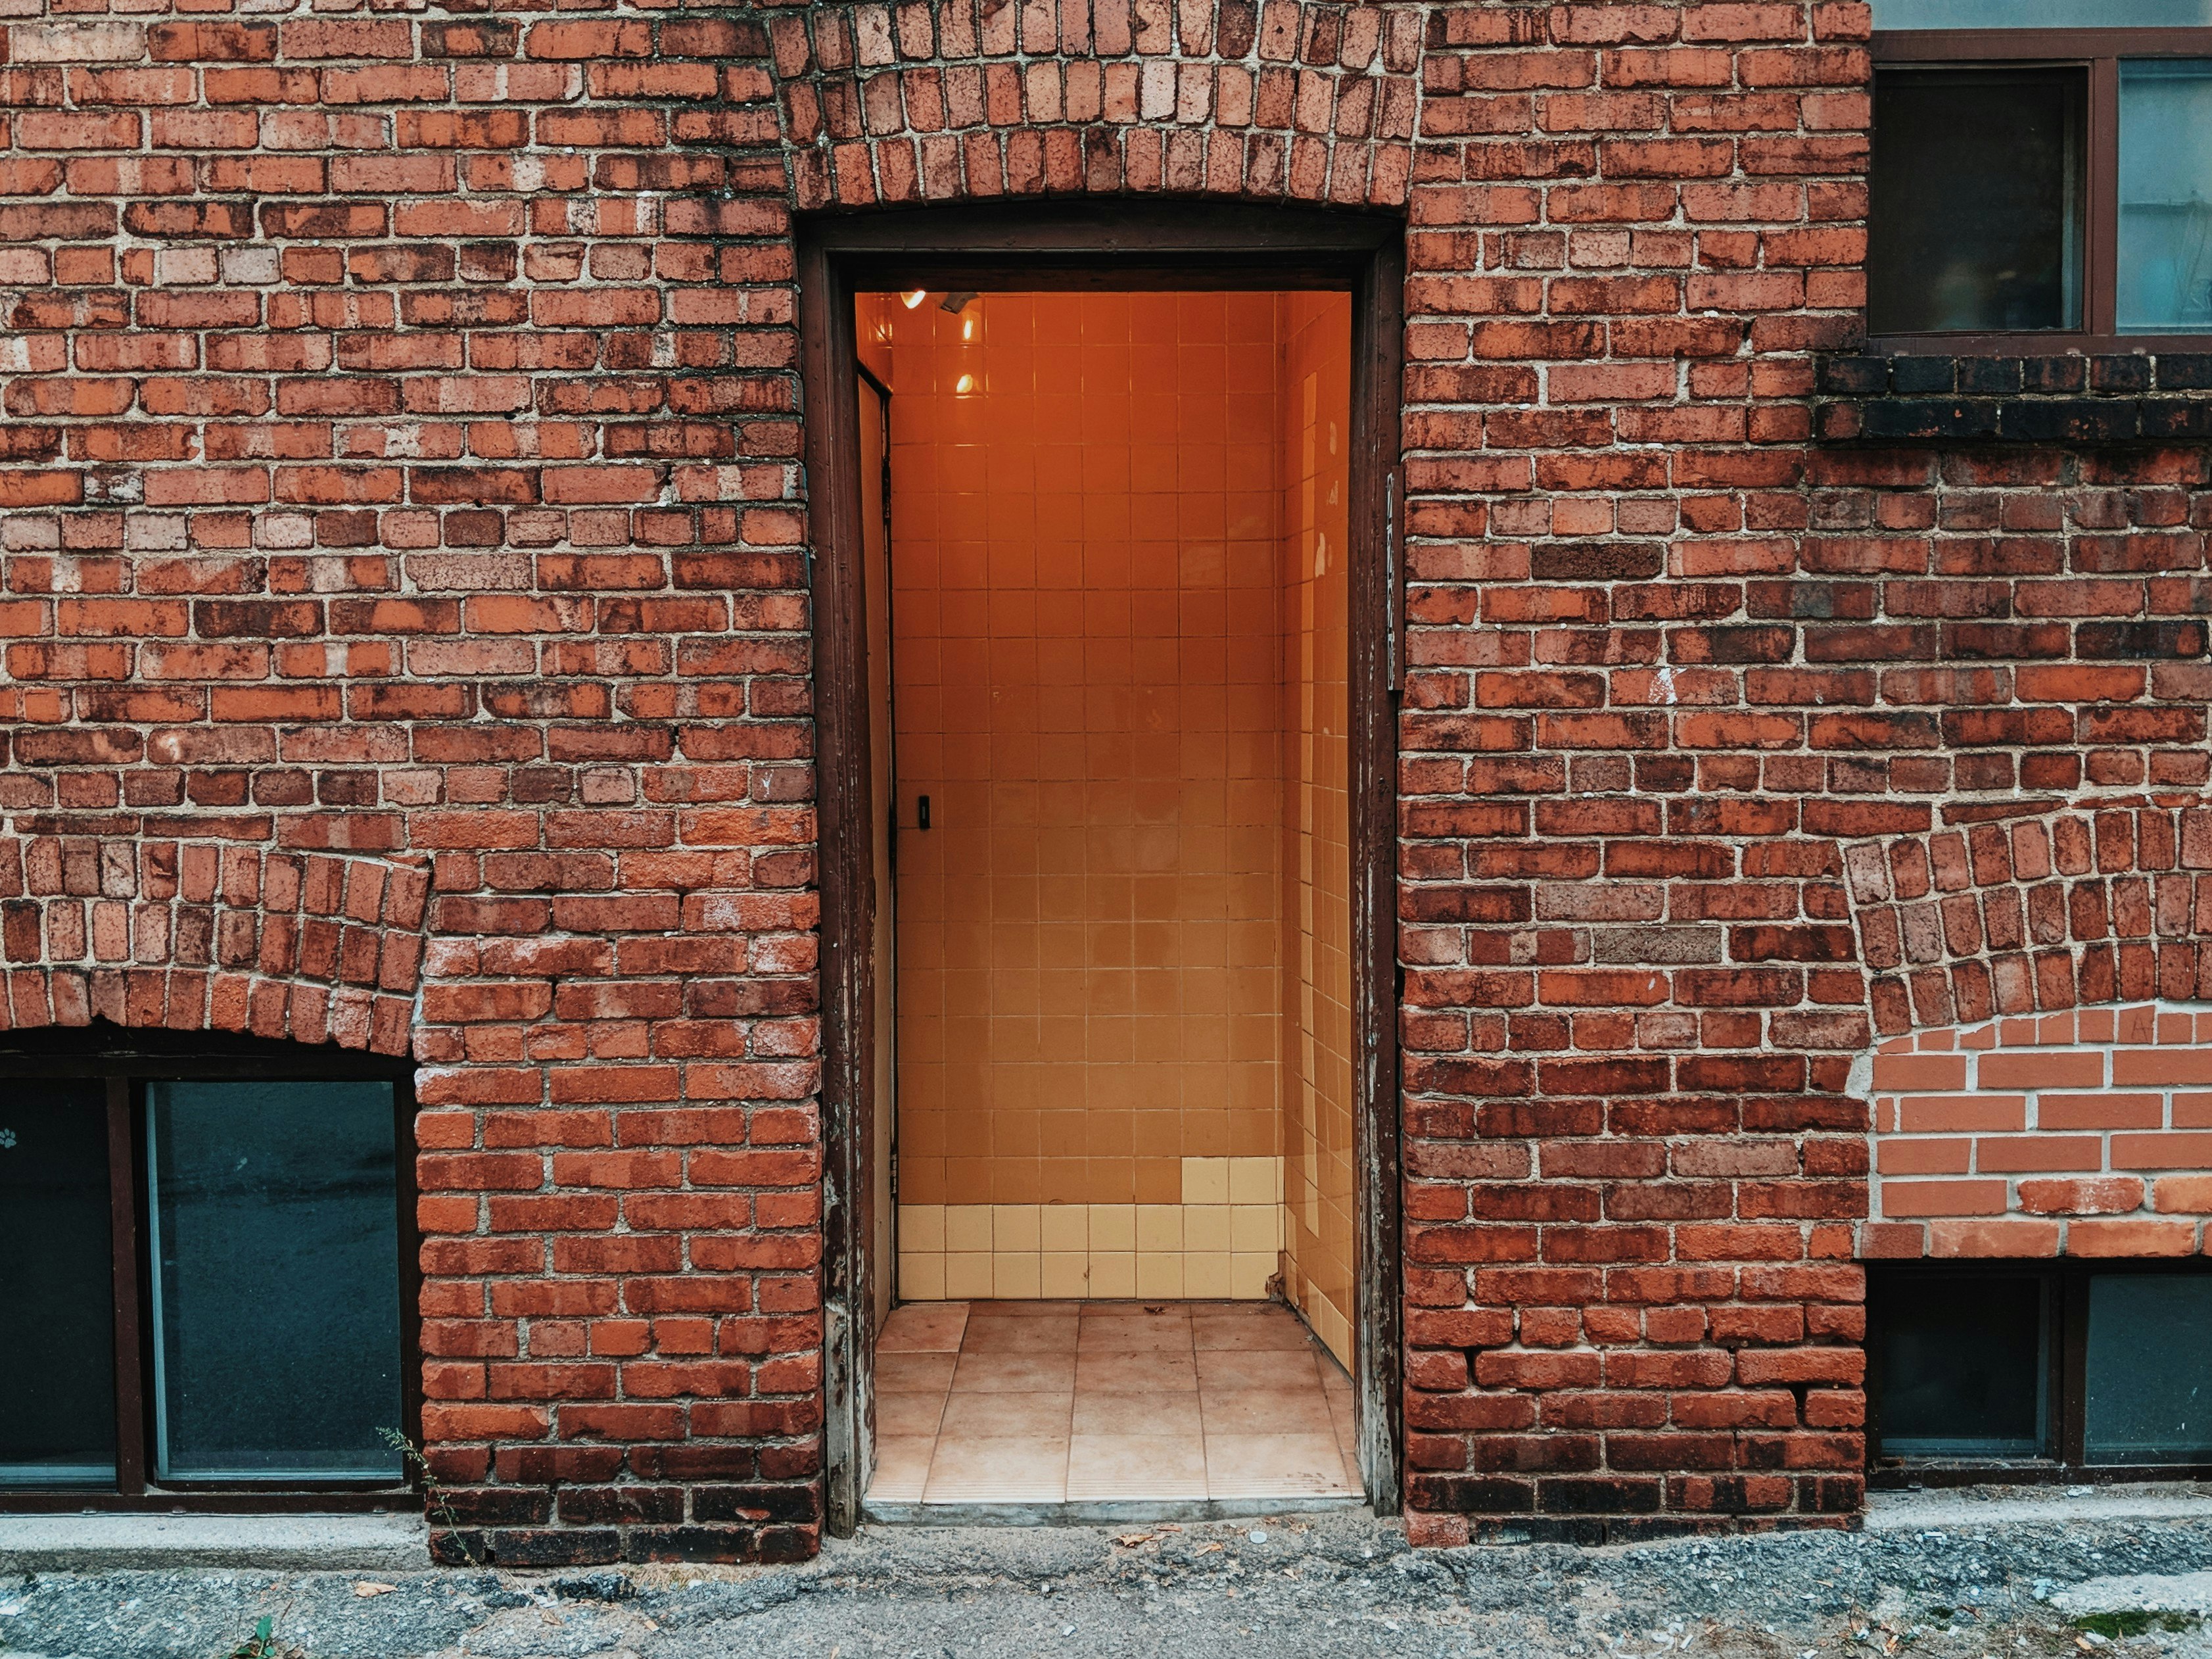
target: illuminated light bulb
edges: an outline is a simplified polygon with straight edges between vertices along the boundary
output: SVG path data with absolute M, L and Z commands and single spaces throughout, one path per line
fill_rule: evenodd
M 901 296 L 902 303 L 907 309 L 913 309 L 918 308 L 927 297 L 927 291 L 923 290 L 917 290 L 903 293 Z

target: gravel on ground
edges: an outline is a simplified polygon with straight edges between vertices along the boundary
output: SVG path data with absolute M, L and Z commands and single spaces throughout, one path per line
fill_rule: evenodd
M 1948 1503 L 1863 1530 L 1698 1539 L 1604 1548 L 1524 1544 L 1417 1552 L 1395 1524 L 1348 1513 L 1175 1526 L 1010 1528 L 870 1528 L 803 1566 L 752 1569 L 669 1564 L 538 1573 L 457 1570 L 384 1573 L 197 1568 L 19 1574 L 0 1582 L 0 1653 L 50 1659 L 443 1659 L 600 1656 L 642 1659 L 965 1659 L 965 1656 L 1198 1656 L 1258 1659 L 1362 1655 L 1759 1659 L 2212 1659 L 2212 1504 L 2130 1515 L 2085 1500 L 2082 1516 L 2054 1518 L 2047 1493 L 2013 1518 L 2002 1504 Z

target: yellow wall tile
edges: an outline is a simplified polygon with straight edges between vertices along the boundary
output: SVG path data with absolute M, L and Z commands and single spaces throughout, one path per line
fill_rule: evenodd
M 945 1247 L 945 1210 L 942 1205 L 930 1204 L 901 1205 L 897 1215 L 898 1237 L 901 1252 L 941 1253 Z
M 988 1205 L 946 1205 L 943 1211 L 945 1248 L 950 1252 L 988 1252 L 993 1247 L 992 1212 Z
M 989 1252 L 948 1252 L 944 1258 L 945 1297 L 953 1300 L 988 1298 L 994 1294 L 992 1268 L 993 1258 Z
M 1188 1252 L 1227 1252 L 1231 1247 L 1231 1208 L 1225 1205 L 1187 1205 L 1182 1207 L 1183 1248 Z
M 1281 1162 L 1273 1158 L 1241 1157 L 1230 1160 L 1230 1201 L 1236 1205 L 1273 1204 L 1279 1200 Z
M 1215 1156 L 1194 1157 L 1187 1156 L 1182 1162 L 1182 1201 L 1186 1204 L 1221 1204 L 1228 1202 L 1228 1162 L 1226 1158 Z
M 1038 1254 L 996 1252 L 992 1255 L 992 1296 L 1000 1299 L 1034 1299 L 1042 1296 L 1042 1259 Z
M 1147 1298 L 1178 1298 L 1186 1295 L 1184 1272 L 1185 1255 L 1180 1251 L 1154 1253 L 1140 1251 L 1136 1254 L 1136 1296 Z
M 1130 1298 L 1137 1295 L 1134 1252 L 1094 1252 L 1090 1256 L 1090 1296 L 1097 1298 Z
M 1090 1248 L 1094 1252 L 1133 1252 L 1136 1247 L 1136 1207 L 1133 1205 L 1094 1205 L 1088 1206 Z
M 1242 1252 L 1262 1251 L 1271 1255 L 1281 1246 L 1280 1207 L 1271 1205 L 1241 1205 L 1230 1207 L 1231 1248 Z
M 1225 1251 L 1187 1251 L 1182 1257 L 1184 1275 L 1184 1296 L 1193 1298 L 1229 1298 L 1234 1294 L 1231 1253 Z
M 1037 1205 L 1002 1205 L 992 1206 L 991 1247 L 995 1253 L 1036 1253 L 1042 1247 L 1040 1208 Z
M 1043 1206 L 1041 1214 L 1041 1242 L 1044 1252 L 1086 1253 L 1089 1247 L 1088 1208 L 1079 1204 L 1052 1204 Z
M 1261 1298 L 1267 1296 L 1268 1280 L 1277 1273 L 1279 1257 L 1273 1252 L 1260 1253 L 1233 1252 L 1231 1257 L 1231 1296 L 1237 1298 Z
M 1184 1211 L 1182 1205 L 1140 1205 L 1136 1208 L 1136 1243 L 1139 1253 L 1181 1251 L 1184 1247 L 1182 1223 Z
M 921 1253 L 901 1253 L 898 1265 L 899 1275 L 898 1292 L 902 1299 L 915 1301 L 941 1300 L 945 1296 L 945 1257 L 940 1251 Z
M 1048 1299 L 1079 1298 L 1090 1296 L 1087 1253 L 1045 1253 L 1042 1257 L 1042 1295 Z

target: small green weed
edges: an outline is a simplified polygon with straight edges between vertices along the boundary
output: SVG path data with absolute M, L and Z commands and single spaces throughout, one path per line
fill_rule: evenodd
M 386 1443 L 402 1456 L 404 1465 L 415 1473 L 422 1485 L 428 1517 L 447 1531 L 471 1568 L 481 1568 L 483 1564 L 466 1540 L 459 1521 L 447 1499 L 442 1487 L 434 1480 L 426 1460 L 419 1448 L 398 1429 L 381 1428 L 377 1431 Z M 258 1654 L 245 1656 L 245 1659 L 263 1659 Z
M 257 1621 L 252 1636 L 235 1645 L 225 1659 L 284 1659 L 289 1650 L 276 1640 L 273 1633 L 275 1621 L 272 1616 L 263 1615 Z
M 2145 1635 L 2154 1627 L 2168 1632 L 2180 1632 L 2193 1629 L 2203 1622 L 2200 1614 L 2133 1609 L 2091 1613 L 2071 1621 L 2073 1629 L 2115 1640 Z

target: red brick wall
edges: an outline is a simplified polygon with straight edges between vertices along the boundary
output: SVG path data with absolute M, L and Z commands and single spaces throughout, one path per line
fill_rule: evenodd
M 196 4 L 121 10 L 62 4 L 8 24 L 0 236 L 9 333 L 0 340 L 0 508 L 9 842 L 0 847 L 10 1020 L 195 1024 L 415 1052 L 419 1072 L 425 1438 L 455 1513 L 506 1560 L 807 1553 L 817 1532 L 820 1325 L 811 781 L 787 196 L 763 27 L 748 17 L 253 9 Z
M 2063 1011 L 1892 1039 L 1880 1045 L 1870 1064 L 1876 1167 L 1872 1217 L 1862 1230 L 1862 1254 L 1878 1257 L 2177 1256 L 2200 1253 L 2203 1222 L 2212 1202 L 2212 1011 L 2156 1004 Z
M 2071 877 L 2063 936 L 2039 936 L 2033 869 L 1928 893 L 1866 886 L 1860 849 L 1947 845 L 1990 804 L 2056 821 L 2073 800 L 2204 786 L 2207 467 L 2203 449 L 1868 448 L 1810 440 L 1816 356 L 1857 338 L 1867 125 L 1866 7 L 1835 3 L 1520 6 L 1073 0 L 572 11 L 88 9 L 9 20 L 0 175 L 0 441 L 9 1018 L 225 1024 L 393 1048 L 419 938 L 428 1437 L 458 1512 L 502 1560 L 805 1552 L 819 1507 L 818 1124 L 808 652 L 790 223 L 793 209 L 1053 192 L 1208 194 L 1402 212 L 1408 223 L 1407 460 L 1413 659 L 1402 735 L 1410 1501 L 1425 1540 L 1499 1520 L 1568 1534 L 1845 1516 L 1860 1497 L 1858 1224 L 1868 1214 L 1868 1109 L 1850 1069 L 1875 1040 L 2021 1009 L 2203 993 L 2197 906 L 2164 909 L 2188 849 Z M 2017 889 L 2027 938 L 1995 919 Z

